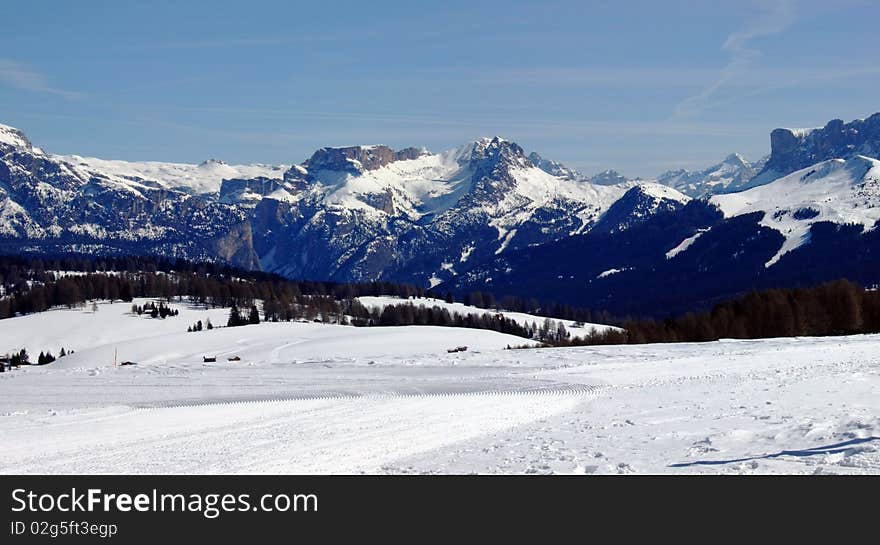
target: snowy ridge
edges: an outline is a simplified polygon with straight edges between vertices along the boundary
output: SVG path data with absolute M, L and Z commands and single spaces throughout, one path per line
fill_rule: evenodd
M 321 170 L 309 173 L 317 183 L 313 190 L 328 205 L 350 209 L 358 208 L 373 213 L 391 214 L 390 212 L 369 204 L 367 196 L 390 194 L 396 210 L 401 210 L 412 220 L 428 215 L 438 215 L 456 206 L 461 198 L 473 189 L 474 157 L 484 153 L 491 146 L 503 146 L 510 143 L 498 137 L 489 137 L 437 154 L 427 153 L 416 159 L 394 161 L 377 169 L 356 173 Z M 512 192 L 493 205 L 486 205 L 484 211 L 494 217 L 513 215 L 497 221 L 498 226 L 509 227 L 530 216 L 534 211 L 559 199 L 566 199 L 593 204 L 601 211 L 622 194 L 621 190 L 607 189 L 553 175 L 525 161 L 512 163 L 509 172 L 516 182 Z
M 701 197 L 714 194 L 734 192 L 743 189 L 748 186 L 755 174 L 761 170 L 767 159 L 766 157 L 755 163 L 750 163 L 742 155 L 734 153 L 728 156 L 721 162 L 701 171 L 692 171 L 684 169 L 668 171 L 660 175 L 657 180 L 660 183 L 674 188 L 692 197 Z
M 765 265 L 769 268 L 788 252 L 809 241 L 809 231 L 812 224 L 824 221 L 842 224 L 860 224 L 867 230 L 873 229 L 880 217 L 880 161 L 862 156 L 856 156 L 848 160 L 838 159 L 828 160 L 795 172 L 768 184 L 739 193 L 713 196 L 710 201 L 719 207 L 727 218 L 759 211 L 765 214 L 760 224 L 776 230 L 783 234 L 785 241 L 780 249 Z
M 502 310 L 486 309 L 465 305 L 461 303 L 448 303 L 443 300 L 430 298 L 414 299 L 407 299 L 385 296 L 366 296 L 357 298 L 365 307 L 383 309 L 387 306 L 411 303 L 416 306 L 437 307 L 462 315 L 472 314 L 483 315 L 488 314 L 492 315 L 500 314 L 507 318 L 515 321 L 520 325 L 524 326 L 535 324 L 540 325 L 549 318 L 518 312 L 513 312 Z M 616 330 L 620 328 L 608 325 L 589 323 L 578 323 L 573 321 L 554 318 L 549 319 L 555 322 L 563 324 L 573 336 L 582 336 L 589 331 L 602 332 L 608 330 Z
M 94 176 L 103 176 L 120 183 L 136 186 L 145 182 L 152 182 L 165 188 L 174 189 L 194 194 L 214 194 L 219 192 L 223 179 L 245 179 L 261 177 L 280 180 L 289 166 L 281 165 L 230 165 L 218 160 L 208 160 L 200 164 L 171 163 L 163 162 L 134 162 L 118 160 L 110 160 L 72 155 L 55 155 L 54 158 L 66 164 L 81 177 L 85 179 Z
M 485 137 L 439 154 L 418 147 L 395 151 L 384 145 L 321 148 L 299 166 L 229 165 L 215 159 L 196 164 L 118 161 L 69 155 L 46 155 L 33 149 L 19 130 L 5 127 L 3 140 L 24 153 L 3 157 L 11 176 L 0 195 L 0 234 L 23 241 L 37 239 L 54 250 L 70 251 L 72 243 L 91 242 L 110 250 L 120 243 L 136 243 L 142 252 L 170 254 L 193 259 L 221 259 L 246 268 L 256 267 L 293 277 L 359 281 L 389 279 L 436 286 L 485 260 L 511 251 L 588 232 L 627 191 L 642 186 L 637 222 L 657 212 L 663 203 L 683 202 L 683 196 L 656 185 L 633 181 L 609 186 L 594 185 L 560 164 L 525 153 L 519 145 L 500 137 Z M 630 225 L 628 218 L 618 218 L 621 225 Z
M 411 219 L 417 219 L 424 215 L 441 212 L 451 206 L 470 189 L 470 172 L 466 165 L 460 165 L 461 147 L 438 154 L 427 153 L 416 159 L 395 161 L 377 169 L 369 170 L 359 174 L 325 170 L 311 171 L 303 167 L 298 173 L 310 175 L 314 180 L 308 198 L 317 199 L 332 207 L 347 209 L 360 209 L 375 214 L 391 215 L 397 211 L 402 211 Z M 368 195 L 386 195 L 391 193 L 393 206 L 386 209 L 369 204 Z
M 632 181 L 638 181 L 635 179 L 631 179 L 624 176 L 615 170 L 611 169 L 606 170 L 588 177 L 590 182 L 597 185 L 614 185 Z
M 31 149 L 31 145 L 23 132 L 13 127 L 2 124 L 0 124 L 0 144 L 23 148 L 27 149 Z
M 690 201 L 691 197 L 671 187 L 659 183 L 647 182 L 639 182 L 637 185 L 644 194 L 655 199 L 658 203 L 663 200 L 669 200 L 684 204 Z
M 353 281 L 390 280 L 434 287 L 468 278 L 486 283 L 499 276 L 475 272 L 485 265 L 535 247 L 586 234 L 615 236 L 659 215 L 679 213 L 691 199 L 684 193 L 732 195 L 718 200 L 728 217 L 757 210 L 769 212 L 763 221 L 786 235 L 786 244 L 767 266 L 808 240 L 809 226 L 817 221 L 861 224 L 871 229 L 876 218 L 871 183 L 844 196 L 792 187 L 779 193 L 730 193 L 766 180 L 776 170 L 765 168 L 759 178 L 748 177 L 761 163 L 751 164 L 735 153 L 704 172 L 677 171 L 655 182 L 632 180 L 605 186 L 589 182 L 557 163 L 546 160 L 501 137 L 485 137 L 438 154 L 414 147 L 396 151 L 383 145 L 320 148 L 308 160 L 294 166 L 230 165 L 212 159 L 199 165 L 152 162 L 131 162 L 46 154 L 31 145 L 21 132 L 5 125 L 0 129 L 4 178 L 0 184 L 0 233 L 11 252 L 25 246 L 35 251 L 127 252 L 172 255 L 193 260 L 222 260 L 248 269 L 261 269 L 290 277 Z M 799 161 L 841 134 L 858 149 L 874 150 L 874 139 L 859 143 L 861 132 L 880 126 L 880 114 L 856 124 L 832 123 L 810 133 L 792 158 L 784 154 L 786 139 L 796 138 L 791 130 L 775 130 L 777 166 Z M 685 241 L 663 241 L 667 259 L 681 255 L 690 246 L 674 247 Z M 821 162 L 810 180 L 826 175 Z M 625 261 L 605 263 L 599 270 L 625 265 Z M 513 270 L 501 262 L 498 269 L 507 276 Z
M 614 268 L 603 271 L 596 276 L 597 279 L 601 279 L 606 278 L 624 271 L 629 270 L 628 268 Z

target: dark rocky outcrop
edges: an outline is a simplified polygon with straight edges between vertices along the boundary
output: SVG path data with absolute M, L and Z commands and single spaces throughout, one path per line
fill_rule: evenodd
M 305 167 L 311 171 L 330 170 L 328 171 L 359 173 L 380 168 L 398 159 L 395 153 L 389 146 L 378 145 L 376 146 L 358 146 L 334 148 L 326 147 L 318 150 L 304 163 Z
M 780 128 L 771 132 L 771 155 L 764 168 L 756 177 L 761 181 L 770 177 L 779 177 L 828 159 L 838 158 L 847 159 L 857 155 L 863 155 L 874 158 L 880 158 L 880 113 L 876 113 L 865 119 L 859 119 L 846 123 L 839 119 L 829 121 L 824 127 L 810 130 L 800 130 Z
M 395 152 L 395 159 L 399 161 L 402 160 L 413 160 L 418 158 L 428 153 L 428 151 L 424 148 L 408 147 Z

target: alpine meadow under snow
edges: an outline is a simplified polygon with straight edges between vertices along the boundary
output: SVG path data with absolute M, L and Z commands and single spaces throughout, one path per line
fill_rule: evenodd
M 805 338 L 662 345 L 642 345 L 507 351 L 506 344 L 522 339 L 480 330 L 415 326 L 360 328 L 309 323 L 268 323 L 192 333 L 171 331 L 194 319 L 221 321 L 225 312 L 180 306 L 180 316 L 160 320 L 130 314 L 130 304 L 100 304 L 97 309 L 57 310 L 2 321 L 0 343 L 35 347 L 69 342 L 76 352 L 53 363 L 0 374 L 0 435 L 7 453 L 0 461 L 0 473 L 430 473 L 876 473 L 880 468 L 880 378 L 874 356 L 880 348 L 880 336 Z M 138 364 L 114 367 L 114 355 Z M 468 351 L 449 353 L 447 348 L 467 344 Z

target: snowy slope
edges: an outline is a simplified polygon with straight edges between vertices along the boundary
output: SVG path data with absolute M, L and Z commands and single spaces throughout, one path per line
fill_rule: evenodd
M 0 473 L 613 473 L 880 473 L 880 374 L 875 363 L 880 335 L 531 350 L 475 350 L 454 354 L 429 351 L 432 334 L 405 338 L 410 328 L 393 328 L 394 337 L 384 337 L 386 328 L 357 328 L 311 324 L 262 324 L 193 334 L 174 334 L 131 342 L 144 358 L 139 366 L 115 368 L 85 356 L 90 348 L 53 364 L 0 374 L 0 432 L 7 455 L 0 458 Z M 188 355 L 210 347 L 220 351 L 234 348 L 243 361 L 204 364 Z M 296 353 L 305 337 L 326 341 L 311 357 Z M 335 334 L 341 330 L 376 332 L 377 344 Z M 272 351 L 280 347 L 283 355 L 273 360 Z
M 603 214 L 600 219 L 589 231 L 595 233 L 614 233 L 624 231 L 651 219 L 661 212 L 672 212 L 680 209 L 692 199 L 670 187 L 656 183 L 648 182 L 641 182 L 634 185 L 629 182 L 612 187 L 629 188 L 623 196 L 615 201 Z
M 462 315 L 473 314 L 501 314 L 505 317 L 515 321 L 521 325 L 542 324 L 547 318 L 524 313 L 493 310 L 464 305 L 463 303 L 448 303 L 440 299 L 425 298 L 419 299 L 406 299 L 388 296 L 365 296 L 357 299 L 366 307 L 382 309 L 386 306 L 410 303 L 416 306 L 437 307 L 447 310 L 451 313 L 458 313 Z M 550 319 L 557 323 L 562 323 L 572 335 L 582 336 L 593 330 L 599 332 L 611 329 L 618 329 L 613 326 L 589 323 L 579 324 L 570 320 Z
M 17 349 L 26 348 L 34 362 L 39 352 L 48 350 L 57 356 L 61 348 L 79 351 L 102 346 L 110 346 L 111 354 L 109 359 L 101 363 L 112 363 L 112 347 L 138 339 L 159 337 L 186 332 L 186 328 L 201 320 L 205 325 L 209 319 L 215 325 L 225 325 L 229 312 L 227 308 L 207 309 L 177 303 L 170 305 L 179 311 L 179 316 L 162 319 L 154 319 L 146 315 L 140 316 L 130 314 L 132 304 L 142 305 L 150 299 L 135 299 L 134 303 L 117 303 L 99 302 L 97 312 L 93 312 L 90 304 L 81 309 L 59 309 L 7 319 L 0 322 L 0 353 L 10 352 Z
M 377 169 L 360 172 L 346 172 L 323 170 L 309 172 L 316 183 L 310 188 L 327 206 L 349 209 L 360 209 L 370 213 L 391 215 L 402 210 L 409 219 L 417 219 L 423 215 L 440 212 L 450 207 L 470 189 L 471 172 L 466 165 L 460 164 L 466 148 L 457 148 L 437 154 L 426 153 L 416 159 L 395 161 Z M 386 195 L 389 191 L 392 195 L 394 208 L 386 210 L 370 205 L 368 195 Z
M 175 189 L 194 194 L 213 194 L 219 192 L 222 180 L 227 179 L 245 179 L 262 177 L 280 180 L 289 166 L 283 165 L 230 165 L 218 160 L 208 160 L 200 164 L 171 163 L 163 162 L 135 162 L 116 160 L 110 160 L 72 155 L 61 156 L 55 155 L 54 158 L 67 164 L 73 170 L 86 178 L 96 175 L 100 175 L 123 182 L 154 182 L 165 188 Z
M 492 146 L 510 146 L 509 142 L 497 137 L 480 139 L 471 143 L 436 154 L 426 152 L 419 158 L 395 161 L 375 169 L 352 172 L 320 170 L 307 172 L 317 182 L 311 190 L 319 193 L 324 205 L 349 209 L 361 209 L 373 214 L 391 215 L 401 210 L 410 219 L 416 220 L 426 215 L 439 215 L 459 204 L 460 199 L 473 189 L 475 171 L 478 166 L 475 159 Z M 591 184 L 553 175 L 535 166 L 523 156 L 509 166 L 509 172 L 516 182 L 500 202 L 487 205 L 484 210 L 504 225 L 512 225 L 529 217 L 537 209 L 551 204 L 558 199 L 594 204 L 600 212 L 622 195 L 623 191 L 595 186 Z M 390 209 L 369 204 L 371 195 L 385 195 L 390 193 L 394 207 Z
M 17 147 L 26 148 L 31 148 L 31 144 L 26 137 L 20 130 L 13 127 L 2 124 L 0 124 L 0 144 Z
M 410 355 L 444 353 L 449 348 L 465 345 L 472 350 L 495 350 L 528 342 L 523 338 L 489 331 L 460 328 L 423 327 L 367 328 L 310 323 L 270 323 L 234 328 L 219 327 L 213 330 L 190 333 L 186 329 L 200 319 L 205 325 L 209 318 L 215 326 L 225 326 L 229 309 L 204 309 L 183 304 L 172 304 L 181 314 L 163 320 L 130 314 L 131 303 L 98 304 L 98 311 L 60 309 L 3 320 L 0 326 L 0 352 L 26 348 L 33 362 L 40 351 L 50 350 L 56 357 L 62 347 L 75 350 L 75 354 L 56 360 L 52 368 L 98 368 L 112 366 L 116 352 L 120 361 L 135 361 L 142 365 L 179 365 L 200 364 L 204 355 L 216 356 L 221 363 L 233 355 L 240 355 L 246 364 L 292 362 L 323 357 L 328 354 L 344 357 L 367 357 L 381 355 Z M 147 300 L 137 299 L 135 303 L 142 304 Z
M 832 159 L 795 172 L 768 184 L 738 193 L 713 196 L 710 201 L 719 207 L 727 218 L 753 212 L 765 212 L 761 224 L 779 231 L 786 238 L 780 250 L 766 263 L 768 267 L 776 263 L 783 255 L 809 241 L 810 226 L 815 223 L 825 221 L 841 224 L 851 223 L 863 225 L 866 230 L 873 229 L 880 218 L 880 161 L 862 156 L 856 156 L 847 160 Z
M 671 259 L 676 256 L 685 251 L 707 230 L 705 229 L 697 231 L 699 232 L 691 236 L 686 238 L 679 244 L 673 248 L 666 252 L 666 258 Z
M 604 187 L 577 179 L 559 164 L 539 161 L 550 173 L 535 165 L 519 145 L 499 137 L 482 138 L 439 154 L 412 147 L 396 151 L 382 145 L 320 148 L 304 163 L 290 166 L 230 165 L 212 159 L 201 164 L 117 161 L 71 155 L 51 155 L 31 146 L 21 131 L 3 125 L 0 138 L 0 233 L 12 252 L 24 246 L 50 252 L 90 251 L 172 255 L 195 260 L 223 260 L 245 268 L 259 268 L 292 277 L 351 281 L 392 280 L 423 284 L 445 280 L 497 254 L 586 232 L 631 185 Z
M 840 119 L 830 120 L 822 127 L 803 129 L 776 128 L 770 134 L 771 153 L 764 167 L 748 186 L 751 187 L 768 182 L 823 161 L 834 159 L 849 159 L 859 155 L 880 159 L 880 113 L 876 113 L 864 119 L 856 119 L 847 123 Z
M 255 247 L 265 268 L 289 276 L 357 280 L 390 279 L 432 286 L 445 281 L 487 258 L 515 249 L 558 239 L 587 230 L 630 186 L 603 187 L 549 173 L 534 165 L 517 144 L 498 137 L 480 139 L 439 154 L 411 148 L 395 152 L 386 146 L 323 148 L 286 173 L 280 193 L 264 197 L 254 209 L 259 221 L 253 231 L 266 234 Z
M 615 170 L 609 169 L 593 175 L 589 177 L 589 181 L 597 185 L 614 185 L 636 180 L 626 177 Z
M 767 159 L 766 157 L 752 164 L 739 154 L 731 154 L 722 161 L 701 171 L 692 171 L 683 169 L 668 171 L 660 175 L 657 180 L 660 183 L 674 188 L 692 197 L 702 197 L 714 194 L 727 193 L 738 191 L 748 186 L 751 180 L 762 168 Z

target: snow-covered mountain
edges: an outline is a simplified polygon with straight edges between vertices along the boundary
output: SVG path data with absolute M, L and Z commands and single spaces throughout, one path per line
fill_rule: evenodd
M 536 152 L 531 152 L 528 157 L 533 166 L 537 167 L 550 174 L 558 177 L 570 180 L 587 180 L 585 176 L 576 170 L 568 167 L 556 161 L 548 160 L 544 158 Z
M 605 309 L 620 314 L 651 314 L 659 316 L 684 312 L 754 289 L 811 285 L 844 277 L 869 286 L 880 282 L 880 159 L 845 153 L 848 157 L 823 160 L 753 188 L 674 203 L 668 199 L 642 222 L 637 222 L 639 203 L 648 184 L 642 184 L 614 203 L 592 229 L 582 235 L 552 242 L 524 251 L 514 251 L 472 268 L 447 286 L 465 292 L 478 289 L 521 296 L 554 299 L 563 294 L 567 303 Z M 869 141 L 856 147 L 870 147 Z
M 81 176 L 86 178 L 96 175 L 116 179 L 124 184 L 126 180 L 131 182 L 155 181 L 165 188 L 197 195 L 219 193 L 223 179 L 241 179 L 264 178 L 281 180 L 290 165 L 230 165 L 218 159 L 209 159 L 199 164 L 191 164 L 156 162 L 134 162 L 93 158 L 74 155 L 52 156 L 67 165 Z
M 636 179 L 630 179 L 621 174 L 617 170 L 609 169 L 593 175 L 589 179 L 591 182 L 597 185 L 617 185 L 632 181 L 636 181 Z
M 0 145 L 1 145 L 32 150 L 33 149 L 31 144 L 23 132 L 18 129 L 0 123 Z
M 786 240 L 767 263 L 768 267 L 776 263 L 782 256 L 809 241 L 812 225 L 822 222 L 862 226 L 866 230 L 872 230 L 880 218 L 880 161 L 856 154 L 853 158 L 827 160 L 797 171 L 767 184 L 738 193 L 712 196 L 710 202 L 719 207 L 727 218 L 758 212 L 762 213 L 761 225 L 780 232 Z
M 255 246 L 263 267 L 292 277 L 346 279 L 368 279 L 389 278 L 432 284 L 451 278 L 474 263 L 508 250 L 546 242 L 586 231 L 627 188 L 603 188 L 565 176 L 555 176 L 535 166 L 518 145 L 497 137 L 481 139 L 442 153 L 417 153 L 399 157 L 389 148 L 382 146 L 366 148 L 324 148 L 285 174 L 285 187 L 257 202 L 254 213 Z
M 244 267 L 261 269 L 299 278 L 346 280 L 396 279 L 431 285 L 450 279 L 474 264 L 514 249 L 530 247 L 588 231 L 616 201 L 640 184 L 633 182 L 606 187 L 593 184 L 558 164 L 526 155 L 520 146 L 500 138 L 483 138 L 440 154 L 413 147 L 397 151 L 382 145 L 319 149 L 305 162 L 290 166 L 230 165 L 214 160 L 195 165 L 151 162 L 130 162 L 48 154 L 30 144 L 22 132 L 4 125 L 0 130 L 0 250 L 22 250 L 155 253 L 198 259 L 222 259 Z M 646 186 L 645 195 L 650 195 L 632 221 L 684 198 Z
M 289 166 L 229 165 L 214 160 L 197 165 L 134 163 L 49 154 L 31 144 L 20 130 L 0 126 L 0 252 L 30 251 L 156 254 L 199 260 L 223 260 L 242 267 L 275 272 L 294 278 L 348 281 L 392 280 L 462 291 L 479 290 L 557 300 L 564 293 L 567 302 L 622 312 L 651 312 L 689 306 L 760 286 L 784 286 L 844 277 L 871 284 L 880 282 L 878 159 L 850 152 L 874 149 L 873 125 L 880 115 L 858 123 L 858 139 L 852 129 L 803 133 L 803 145 L 818 153 L 840 153 L 846 157 L 824 159 L 757 186 L 751 174 L 760 167 L 735 154 L 705 171 L 672 173 L 655 183 L 631 180 L 603 186 L 500 137 L 482 138 L 438 154 L 417 147 L 395 150 L 383 145 L 320 148 L 302 163 Z M 785 153 L 778 136 L 769 164 L 782 165 Z M 789 151 L 790 162 L 801 152 Z
M 0 135 L 0 248 L 4 251 L 39 250 L 94 253 L 123 252 L 230 261 L 246 267 L 253 267 L 259 264 L 250 244 L 250 227 L 247 215 L 240 207 L 224 205 L 210 195 L 197 194 L 198 188 L 219 180 L 211 172 L 216 165 L 174 165 L 170 164 L 109 162 L 110 168 L 104 171 L 100 160 L 64 157 L 49 154 L 31 144 L 21 131 L 2 125 Z M 145 170 L 160 173 L 174 172 L 176 176 L 144 178 Z M 185 173 L 193 184 L 184 190 L 178 188 Z
M 831 120 L 823 127 L 811 129 L 799 129 L 781 128 L 773 130 L 771 134 L 771 154 L 764 167 L 747 186 L 752 187 L 764 184 L 796 171 L 829 159 L 847 159 L 859 155 L 880 159 L 880 113 L 876 113 L 864 119 L 857 119 L 847 123 L 839 119 Z
M 661 212 L 672 212 L 680 209 L 689 202 L 690 198 L 674 189 L 657 183 L 642 183 L 632 187 L 605 212 L 600 220 L 590 231 L 596 233 L 614 233 L 624 231 L 642 223 Z
M 752 178 L 762 169 L 767 159 L 766 157 L 754 163 L 750 163 L 741 154 L 731 154 L 719 163 L 699 171 L 692 171 L 684 169 L 673 170 L 665 172 L 656 179 L 659 183 L 672 187 L 685 194 L 697 198 L 714 194 L 735 192 L 741 190 L 747 186 Z

